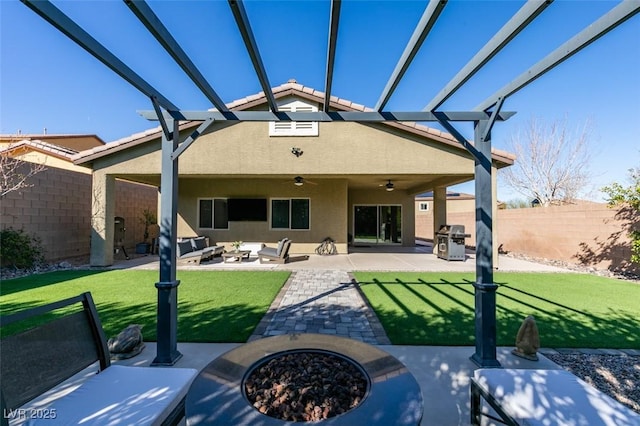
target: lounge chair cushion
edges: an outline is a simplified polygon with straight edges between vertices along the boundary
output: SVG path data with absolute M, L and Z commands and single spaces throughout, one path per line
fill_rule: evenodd
M 623 425 L 628 426 L 640 424 L 640 415 L 601 392 L 574 375 L 565 370 L 521 369 L 479 369 L 474 372 L 474 379 L 481 389 L 492 395 L 506 413 L 522 425 L 547 425 L 551 424 L 576 425 Z
M 143 367 L 133 367 L 113 365 L 86 381 L 73 392 L 55 401 L 47 408 L 55 409 L 56 419 L 32 419 L 28 424 L 74 424 L 78 425 L 145 424 L 151 425 L 160 424 L 186 395 L 192 380 L 198 373 L 196 369 L 180 368 L 167 368 Z
M 276 251 L 276 256 L 281 256 L 282 252 L 282 251 L 287 240 L 287 238 L 284 238 L 278 242 L 278 245 Z
M 265 247 L 259 251 L 258 254 L 261 255 L 275 257 L 279 256 L 275 253 L 277 252 L 276 248 L 270 247 Z

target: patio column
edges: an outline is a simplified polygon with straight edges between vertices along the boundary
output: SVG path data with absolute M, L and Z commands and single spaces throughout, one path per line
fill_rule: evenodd
M 182 355 L 177 349 L 177 288 L 180 283 L 176 278 L 176 249 L 178 186 L 178 157 L 174 158 L 174 152 L 178 146 L 179 132 L 178 121 L 167 119 L 166 124 L 170 132 L 163 132 L 162 141 L 162 155 L 160 197 L 160 226 L 159 247 L 160 259 L 159 282 L 154 285 L 158 288 L 157 311 L 157 354 L 151 365 L 173 365 Z
M 447 186 L 441 186 L 433 189 L 433 253 L 437 255 L 437 239 L 436 234 L 441 227 L 447 224 L 447 213 L 446 198 Z
M 91 227 L 90 260 L 90 266 L 108 266 L 113 264 L 114 255 L 113 254 L 114 246 L 113 242 L 114 234 L 115 192 L 115 177 L 99 171 L 92 172 L 92 188 Z
M 471 359 L 474 363 L 482 367 L 499 367 L 501 363 L 497 362 L 496 343 L 496 294 L 497 286 L 493 281 L 493 189 L 491 150 L 491 134 L 490 129 L 491 123 L 487 120 L 474 122 L 474 144 L 477 151 L 475 163 L 476 232 L 476 282 L 474 283 L 475 295 L 475 352 Z

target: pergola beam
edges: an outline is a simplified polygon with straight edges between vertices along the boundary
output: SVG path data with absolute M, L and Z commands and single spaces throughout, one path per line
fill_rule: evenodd
M 41 0 L 37 1 L 29 0 L 20 0 L 27 6 L 44 19 L 109 68 L 149 98 L 155 98 L 162 107 L 168 110 L 177 110 L 180 109 L 171 102 L 136 73 L 71 19 L 51 3 L 47 0 Z
M 474 108 L 474 110 L 486 110 L 494 106 L 499 98 L 505 98 L 518 91 L 575 54 L 636 14 L 640 11 L 640 2 L 636 1 L 623 1 L 599 19 L 562 45 L 536 64 Z
M 161 21 L 144 0 L 124 0 L 126 4 L 141 22 L 163 47 L 175 61 L 191 79 L 194 83 L 219 111 L 227 112 L 228 110 L 224 102 L 218 95 L 206 79 L 198 69 Z
M 455 92 L 461 87 L 525 28 L 550 5 L 553 0 L 538 0 L 526 2 L 521 8 L 484 46 L 455 76 L 450 82 L 446 84 L 440 92 L 425 106 L 424 111 L 433 111 L 441 105 Z
M 381 112 L 374 111 L 362 112 L 353 111 L 305 112 L 280 112 L 276 113 L 269 111 L 232 111 L 228 113 L 224 113 L 213 111 L 169 111 L 162 114 L 167 119 L 174 119 L 184 121 L 202 121 L 210 119 L 217 121 L 260 121 L 264 122 L 275 121 L 307 121 L 328 122 L 332 121 L 355 122 L 378 122 L 393 121 L 404 122 L 439 121 L 443 119 L 450 121 L 468 121 L 489 120 L 493 113 L 484 111 L 458 112 Z M 155 110 L 143 110 L 137 112 L 147 120 L 158 120 L 158 115 Z M 495 114 L 495 121 L 506 121 L 516 113 L 506 111 Z
M 172 139 L 173 137 L 171 131 L 168 126 L 167 119 L 164 115 L 156 98 L 151 97 L 151 101 L 154 108 L 155 114 L 159 117 L 159 121 L 163 132 L 164 137 L 167 139 Z
M 382 111 L 418 52 L 424 41 L 430 32 L 447 3 L 447 0 L 431 0 L 427 6 L 408 43 L 392 74 L 385 87 L 374 109 L 377 111 Z
M 341 6 L 341 0 L 332 0 L 331 4 L 329 32 L 328 45 L 327 60 L 326 64 L 325 97 L 323 104 L 323 111 L 328 112 L 329 110 L 334 68 L 335 55 L 337 42 L 339 21 Z
M 257 76 L 266 98 L 271 111 L 278 112 L 277 104 L 274 96 L 257 46 L 245 9 L 241 0 L 228 0 L 230 6 L 237 25 L 242 37 L 255 70 Z
M 172 160 L 177 160 L 182 153 L 200 136 L 214 123 L 214 119 L 209 119 L 201 123 L 199 127 L 183 142 L 176 148 L 171 156 Z

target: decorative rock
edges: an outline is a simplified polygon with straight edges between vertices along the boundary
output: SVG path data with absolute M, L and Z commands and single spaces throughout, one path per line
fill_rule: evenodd
M 141 331 L 142 327 L 141 325 L 133 324 L 127 327 L 114 338 L 110 338 L 108 341 L 108 348 L 111 355 L 111 359 L 115 360 L 126 359 L 130 358 L 139 354 L 145 348 Z
M 250 373 L 244 383 L 245 394 L 249 402 L 262 414 L 289 422 L 313 422 L 327 419 L 344 413 L 357 406 L 362 400 L 367 392 L 368 384 L 366 377 L 350 360 L 331 354 L 312 351 L 302 351 L 277 356 L 258 366 Z
M 538 360 L 537 351 L 540 347 L 539 332 L 534 317 L 530 315 L 523 322 L 517 334 L 516 341 L 516 347 L 511 353 L 515 355 L 529 360 L 536 361 Z

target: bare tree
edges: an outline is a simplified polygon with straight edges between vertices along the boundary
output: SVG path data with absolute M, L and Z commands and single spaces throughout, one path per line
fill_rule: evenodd
M 510 138 L 510 150 L 517 155 L 515 164 L 503 170 L 502 177 L 506 184 L 518 192 L 543 205 L 560 204 L 574 200 L 589 185 L 592 175 L 589 169 L 591 154 L 590 142 L 592 131 L 590 119 L 573 133 L 567 129 L 566 120 L 556 120 L 548 125 L 533 117 L 524 131 L 520 130 Z
M 0 150 L 0 198 L 4 197 L 11 192 L 28 188 L 34 186 L 29 180 L 34 176 L 47 168 L 44 164 L 32 163 L 15 158 L 11 156 L 12 146 L 7 147 L 7 148 Z

